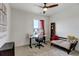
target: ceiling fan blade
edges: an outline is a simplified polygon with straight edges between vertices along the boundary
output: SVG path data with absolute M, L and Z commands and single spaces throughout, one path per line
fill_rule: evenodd
M 46 6 L 47 2 L 46 4 L 45 2 L 43 7 L 41 6 L 38 7 L 44 8 L 48 6 Z
M 43 6 L 39 6 L 37 7 L 44 8 L 45 8 L 47 3 L 43 3 Z
M 38 7 L 42 8 L 44 7 L 40 6 Z
M 54 4 L 54 5 L 47 6 L 45 7 L 50 8 L 58 6 L 58 4 Z

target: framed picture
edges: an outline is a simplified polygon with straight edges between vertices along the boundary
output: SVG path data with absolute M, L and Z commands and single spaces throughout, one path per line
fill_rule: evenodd
M 2 32 L 2 25 L 0 25 L 0 32 Z
M 2 24 L 6 26 L 7 26 L 7 14 L 6 16 L 3 12 L 2 17 Z
M 1 10 L 0 12 L 0 23 L 2 26 L 3 22 L 3 14 Z
M 2 3 L 0 3 L 0 11 L 2 8 Z
M 1 23 L 1 10 L 0 12 L 0 25 Z
M 2 23 L 2 3 L 0 3 L 0 26 Z
M 6 26 L 2 26 L 2 32 L 6 32 L 7 31 L 7 27 Z
M 7 13 L 5 4 L 1 3 L 0 4 L 0 32 L 4 32 L 7 31 Z

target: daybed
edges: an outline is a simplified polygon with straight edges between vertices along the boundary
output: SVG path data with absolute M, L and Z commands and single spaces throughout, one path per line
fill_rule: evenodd
M 76 46 L 78 42 L 79 41 L 72 42 L 72 43 L 67 40 L 67 38 L 60 37 L 59 40 L 52 40 L 51 43 L 51 47 L 52 45 L 61 49 L 67 51 L 68 55 L 73 49 L 74 51 Z

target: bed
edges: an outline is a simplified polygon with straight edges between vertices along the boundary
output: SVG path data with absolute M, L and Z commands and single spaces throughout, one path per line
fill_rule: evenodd
M 54 46 L 61 49 L 65 51 L 67 51 L 68 55 L 73 49 L 74 51 L 76 46 L 78 42 L 78 41 L 73 42 L 75 43 L 70 43 L 66 38 L 62 38 L 58 40 L 52 40 L 51 42 L 51 46 Z

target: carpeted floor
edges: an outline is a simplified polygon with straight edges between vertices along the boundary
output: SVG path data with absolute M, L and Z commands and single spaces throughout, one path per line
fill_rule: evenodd
M 15 48 L 15 55 L 18 56 L 79 56 L 79 52 L 75 51 L 73 51 L 69 54 L 66 54 L 68 53 L 58 48 L 52 46 L 51 48 L 49 44 L 44 44 L 44 47 L 41 47 L 39 50 L 38 47 L 35 48 L 34 44 L 32 49 L 30 48 L 28 47 L 30 46 L 23 46 Z

